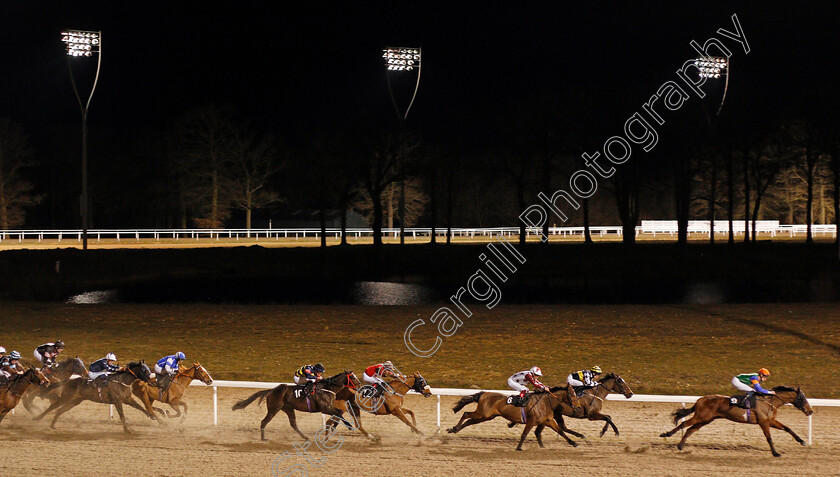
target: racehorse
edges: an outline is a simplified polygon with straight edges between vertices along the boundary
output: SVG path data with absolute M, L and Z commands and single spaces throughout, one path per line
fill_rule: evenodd
M 300 431 L 296 424 L 296 418 L 295 411 L 314 413 L 318 412 L 333 416 L 341 417 L 344 412 L 334 406 L 336 392 L 348 384 L 348 375 L 353 375 L 352 371 L 346 371 L 317 382 L 314 388 L 315 392 L 307 396 L 302 386 L 281 384 L 272 389 L 259 391 L 233 405 L 232 410 L 244 409 L 259 397 L 259 404 L 265 401 L 267 405 L 267 413 L 260 425 L 261 440 L 265 440 L 265 427 L 279 411 L 286 412 L 291 426 L 303 439 L 309 441 L 309 438 Z
M 452 411 L 456 413 L 469 403 L 477 402 L 477 407 L 475 411 L 464 413 L 458 423 L 453 427 L 446 430 L 450 433 L 456 433 L 468 426 L 491 420 L 500 416 L 508 420 L 512 423 L 524 423 L 525 427 L 518 444 L 516 450 L 521 452 L 523 443 L 528 434 L 534 426 L 546 425 L 552 428 L 572 446 L 579 445 L 569 438 L 554 419 L 554 410 L 563 403 L 561 399 L 549 392 L 536 392 L 530 395 L 529 400 L 524 407 L 515 406 L 507 403 L 509 396 L 500 393 L 488 392 L 479 392 L 473 395 L 464 397 L 454 406 Z M 541 437 L 537 436 L 540 447 L 544 447 Z
M 88 371 L 83 361 L 77 356 L 74 358 L 69 358 L 57 364 L 52 368 L 44 368 L 44 374 L 51 384 L 65 381 L 75 374 L 83 377 L 87 377 Z M 36 413 L 32 406 L 36 397 L 49 400 L 52 405 L 58 398 L 60 393 L 53 391 L 49 392 L 43 387 L 30 387 L 21 400 L 25 409 L 32 414 Z
M 18 403 L 31 384 L 39 386 L 45 385 L 49 382 L 45 376 L 37 368 L 31 367 L 22 374 L 9 378 L 8 382 L 0 385 L 0 423 L 8 412 L 15 408 Z
M 214 382 L 208 371 L 199 363 L 194 363 L 191 367 L 179 370 L 178 374 L 174 376 L 166 390 L 150 385 L 145 382 L 137 380 L 132 383 L 133 394 L 140 398 L 149 413 L 157 411 L 167 417 L 167 412 L 152 406 L 153 402 L 157 400 L 170 405 L 177 412 L 169 417 L 174 418 L 181 416 L 182 422 L 186 417 L 188 406 L 181 399 L 186 389 L 194 379 L 198 379 L 208 386 Z M 180 408 L 183 407 L 183 416 Z
M 127 366 L 107 377 L 104 386 L 100 387 L 93 381 L 85 379 L 75 379 L 62 383 L 53 384 L 49 388 L 62 387 L 61 397 L 34 420 L 39 420 L 55 409 L 56 412 L 50 427 L 55 428 L 56 421 L 64 413 L 86 400 L 100 403 L 113 404 L 118 411 L 125 433 L 130 432 L 125 419 L 122 405 L 126 404 L 139 410 L 154 420 L 158 420 L 156 416 L 137 404 L 132 397 L 131 384 L 136 380 L 148 382 L 152 374 L 145 362 L 131 362 Z
M 551 388 L 551 392 L 555 394 L 564 402 L 554 410 L 554 418 L 563 431 L 580 438 L 585 438 L 585 436 L 569 429 L 565 425 L 564 416 L 582 419 L 585 418 L 591 421 L 603 420 L 605 424 L 600 433 L 600 438 L 604 435 L 608 428 L 612 427 L 616 436 L 620 433 L 609 415 L 601 414 L 601 409 L 606 396 L 611 393 L 621 393 L 627 398 L 632 397 L 633 393 L 629 386 L 620 376 L 614 373 L 609 373 L 598 380 L 598 385 L 585 391 L 579 398 L 583 411 L 583 415 L 576 415 L 568 399 L 568 386 Z M 540 425 L 534 432 L 539 441 L 544 425 Z
M 681 429 L 688 427 L 677 447 L 682 450 L 688 437 L 701 428 L 716 419 L 725 418 L 736 423 L 758 424 L 763 431 L 773 456 L 778 458 L 781 454 L 776 451 L 770 434 L 770 427 L 786 431 L 800 444 L 806 446 L 805 442 L 788 427 L 776 420 L 776 415 L 779 408 L 786 404 L 791 404 L 806 415 L 810 415 L 814 412 L 801 389 L 784 386 L 773 387 L 774 394 L 756 394 L 756 406 L 750 410 L 740 408 L 730 402 L 730 398 L 722 395 L 711 395 L 700 397 L 690 409 L 679 409 L 672 413 L 676 426 L 673 430 L 660 434 L 660 437 L 669 437 Z M 693 417 L 680 424 L 679 420 L 693 413 Z
M 393 415 L 397 417 L 410 427 L 414 433 L 425 435 L 416 426 L 416 419 L 413 411 L 404 407 L 404 396 L 410 389 L 426 397 L 431 397 L 430 387 L 424 378 L 416 371 L 412 376 L 398 378 L 388 383 L 394 394 L 387 392 L 376 398 L 366 395 L 360 395 L 360 390 L 343 389 L 336 396 L 335 406 L 352 413 L 356 420 L 355 426 L 368 438 L 375 439 L 362 428 L 359 410 L 363 410 L 374 415 Z M 327 424 L 334 428 L 338 421 L 332 417 Z M 411 415 L 411 422 L 407 419 L 406 414 Z

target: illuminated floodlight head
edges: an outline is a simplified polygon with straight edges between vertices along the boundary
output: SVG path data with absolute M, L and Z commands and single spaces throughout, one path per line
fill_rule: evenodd
M 693 63 L 699 71 L 699 76 L 702 78 L 719 78 L 723 75 L 726 75 L 726 71 L 728 66 L 728 58 L 722 57 L 699 57 L 694 60 Z
M 420 67 L 421 55 L 421 48 L 392 47 L 384 48 L 382 57 L 385 62 L 387 71 L 410 71 Z
M 66 46 L 66 52 L 68 56 L 79 57 L 92 57 L 100 52 L 101 42 L 101 32 L 94 31 L 70 30 L 66 30 L 61 33 L 62 39 Z

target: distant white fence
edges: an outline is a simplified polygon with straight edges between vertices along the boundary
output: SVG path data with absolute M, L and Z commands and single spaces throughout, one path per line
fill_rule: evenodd
M 284 228 L 279 229 L 88 229 L 88 239 L 97 241 L 108 239 L 120 241 L 127 240 L 175 240 L 246 240 L 250 241 L 292 239 L 321 238 L 321 228 Z M 45 241 L 82 240 L 82 231 L 77 229 L 47 230 L 0 230 L 0 242 L 11 240 L 22 242 L 26 240 Z M 451 229 L 452 236 L 465 238 L 507 236 L 519 236 L 519 227 L 460 227 Z M 781 235 L 793 237 L 807 233 L 807 225 L 785 225 L 775 221 L 757 221 L 755 227 L 756 233 L 769 234 L 772 238 Z M 678 234 L 677 221 L 644 220 L 635 229 L 636 235 Z M 581 226 L 575 227 L 549 227 L 549 234 L 555 236 L 583 236 L 585 228 Z M 590 226 L 590 233 L 597 236 L 613 235 L 622 236 L 623 230 L 622 226 Z M 711 235 L 710 221 L 688 221 L 688 233 Z M 811 226 L 814 236 L 836 236 L 836 224 L 816 224 Z M 351 240 L 374 235 L 372 228 L 346 228 L 343 233 Z M 428 227 L 405 228 L 405 236 L 413 238 L 432 236 L 432 229 Z M 745 225 L 744 220 L 733 221 L 733 233 L 740 235 L 752 230 L 752 223 Z M 715 234 L 728 234 L 730 222 L 718 219 L 714 224 Z M 400 228 L 382 228 L 382 235 L 396 238 L 400 236 Z M 325 232 L 327 237 L 341 238 L 342 229 L 330 227 Z M 448 230 L 444 227 L 436 227 L 433 232 L 439 237 L 446 237 Z M 529 235 L 541 234 L 541 229 L 530 227 L 526 230 Z
M 294 385 L 290 383 L 280 383 L 245 381 L 234 381 L 214 380 L 210 386 L 198 381 L 192 381 L 191 386 L 209 387 L 213 388 L 213 426 L 218 425 L 218 387 L 231 388 L 271 389 L 281 384 Z M 611 401 L 628 402 L 676 403 L 684 405 L 694 403 L 700 396 L 649 395 L 641 394 L 634 394 L 631 398 L 627 399 L 618 394 L 609 394 L 606 399 Z M 432 394 L 436 396 L 436 421 L 437 431 L 440 432 L 441 426 L 441 396 L 468 396 L 480 392 L 494 392 L 508 395 L 517 394 L 511 390 L 491 390 L 444 388 L 431 388 Z M 840 399 L 816 399 L 809 398 L 808 401 L 812 407 L 840 407 Z M 812 444 L 812 416 L 808 416 L 808 445 Z M 416 394 L 413 390 L 408 392 Z

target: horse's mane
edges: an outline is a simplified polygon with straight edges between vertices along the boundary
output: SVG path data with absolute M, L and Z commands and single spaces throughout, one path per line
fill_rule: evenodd
M 603 377 L 598 380 L 598 382 L 602 382 L 609 379 L 618 379 L 619 376 L 617 374 L 613 373 L 608 373 Z
M 553 392 L 551 393 L 561 390 L 567 390 L 567 386 L 556 386 L 550 388 L 550 392 Z
M 776 392 L 782 391 L 783 392 L 795 392 L 796 390 L 795 388 L 787 386 L 777 386 L 772 389 L 772 390 Z

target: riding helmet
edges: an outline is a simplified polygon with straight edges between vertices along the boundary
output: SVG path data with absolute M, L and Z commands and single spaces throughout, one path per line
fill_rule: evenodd
M 599 374 L 603 373 L 601 369 L 597 364 L 590 369 L 593 373 Z
M 761 368 L 759 371 L 759 375 L 766 376 L 770 376 L 770 372 L 769 370 L 765 368 Z
M 536 366 L 535 366 L 530 369 L 530 371 L 531 373 L 537 376 L 542 376 L 542 373 L 540 368 Z
M 21 355 L 18 351 L 14 350 L 9 354 L 10 359 L 14 360 L 18 360 L 21 359 Z
M 314 371 L 323 373 L 325 370 L 324 366 L 320 363 L 316 363 L 313 367 Z

